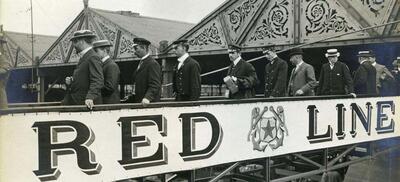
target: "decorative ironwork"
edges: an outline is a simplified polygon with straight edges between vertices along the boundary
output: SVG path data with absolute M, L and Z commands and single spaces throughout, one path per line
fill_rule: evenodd
M 385 8 L 385 4 L 384 6 L 385 0 L 361 0 L 362 4 L 366 6 L 368 6 L 369 10 L 376 15 L 374 16 L 377 17 L 378 17 L 379 13 L 380 15 L 379 11 Z
M 222 40 L 218 29 L 215 22 L 211 24 L 211 26 L 203 30 L 202 33 L 201 33 L 193 38 L 193 39 L 189 41 L 189 44 L 193 46 L 200 46 L 212 44 L 222 45 Z
M 104 24 L 100 22 L 98 24 L 100 28 L 101 28 L 103 33 L 107 38 L 109 41 L 114 42 L 116 38 L 116 35 L 117 33 L 109 28 Z
M 119 55 L 126 53 L 132 54 L 136 51 L 133 50 L 133 40 L 131 39 L 129 39 L 124 36 L 122 36 L 120 40 L 121 43 L 120 44 Z
M 336 33 L 339 32 L 347 32 L 355 29 L 349 25 L 345 17 L 339 16 L 336 9 L 331 8 L 327 0 L 306 0 L 308 3 L 307 7 L 305 11 L 307 20 L 309 24 L 305 27 L 306 31 L 306 35 L 313 33 L 317 33 L 321 34 L 330 32 L 332 31 Z
M 47 57 L 43 62 L 43 64 L 59 63 L 62 62 L 62 58 L 61 53 L 58 46 L 53 49 L 53 50 Z
M 287 23 L 289 18 L 289 14 L 288 7 L 289 3 L 288 0 L 284 0 L 280 2 L 275 2 L 275 3 L 272 7 L 268 13 L 268 16 L 264 19 L 262 21 L 262 25 L 261 25 L 255 29 L 254 35 L 250 38 L 250 41 L 264 40 L 266 38 L 273 38 L 284 37 L 288 38 L 288 34 L 289 30 L 287 26 Z
M 29 59 L 27 58 L 20 52 L 18 56 L 18 60 L 17 62 L 18 66 L 31 66 L 30 63 Z
M 231 25 L 230 29 L 231 28 L 236 34 L 237 32 L 244 21 L 246 17 L 250 16 L 249 15 L 256 6 L 256 4 L 258 0 L 247 0 L 244 2 L 239 6 L 235 8 L 232 12 L 228 13 L 229 17 L 229 21 Z

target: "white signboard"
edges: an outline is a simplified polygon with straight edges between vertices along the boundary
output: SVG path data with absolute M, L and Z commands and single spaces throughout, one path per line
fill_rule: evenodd
M 400 97 L 386 97 L 384 98 L 369 98 L 275 102 L 261 102 L 234 104 L 216 104 L 187 107 L 171 107 L 71 113 L 52 112 L 0 115 L 0 181 L 111 181 L 198 168 L 238 161 L 268 157 L 298 152 L 376 140 L 400 136 L 400 117 L 399 113 Z

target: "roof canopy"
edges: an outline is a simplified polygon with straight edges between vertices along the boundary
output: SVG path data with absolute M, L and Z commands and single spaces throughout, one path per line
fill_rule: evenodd
M 31 34 L 6 31 L 4 30 L 3 35 L 7 41 L 4 47 L 5 51 L 5 56 L 9 63 L 14 67 L 31 67 L 33 63 L 32 54 L 32 47 L 31 43 L 32 41 Z M 51 45 L 57 38 L 56 36 L 40 35 L 34 34 L 33 44 L 34 48 L 34 57 L 41 57 L 48 49 Z
M 188 39 L 191 45 L 190 51 L 195 55 L 222 53 L 226 52 L 227 44 L 232 43 L 242 45 L 246 51 L 255 51 L 266 45 L 291 46 L 311 42 L 328 37 L 358 30 L 365 28 L 390 22 L 400 19 L 400 15 L 399 11 L 400 3 L 395 0 L 383 0 L 379 1 L 365 0 L 227 0 L 219 7 L 205 18 L 193 28 L 178 39 Z M 343 45 L 363 43 L 371 43 L 382 40 L 382 38 L 390 38 L 389 41 L 400 41 L 392 38 L 400 35 L 400 24 L 393 24 L 332 39 L 323 43 L 311 45 L 311 47 L 326 47 L 332 45 Z
M 138 59 L 133 53 L 133 38 L 138 37 L 143 37 L 151 41 L 152 44 L 150 48 L 153 54 L 155 55 L 159 53 L 159 45 L 161 41 L 172 41 L 195 25 L 188 23 L 142 16 L 138 15 L 140 14 L 127 11 L 110 11 L 90 8 L 86 7 L 76 18 L 62 34 L 40 60 L 40 66 L 56 66 L 72 64 L 76 64 L 78 61 L 78 57 L 74 50 L 70 41 L 74 31 L 84 29 L 89 29 L 93 31 L 98 35 L 98 39 L 107 39 L 114 45 L 111 50 L 113 58 L 117 61 L 131 60 Z

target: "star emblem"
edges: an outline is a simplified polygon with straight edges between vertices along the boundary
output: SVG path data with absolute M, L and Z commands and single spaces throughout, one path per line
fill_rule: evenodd
M 261 128 L 263 129 L 265 133 L 264 140 L 269 136 L 272 138 L 274 137 L 272 132 L 275 127 L 272 127 L 270 123 L 271 123 L 270 120 L 267 122 L 267 126 Z

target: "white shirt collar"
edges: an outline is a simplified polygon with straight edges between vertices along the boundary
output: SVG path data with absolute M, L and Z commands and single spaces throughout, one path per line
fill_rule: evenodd
M 275 61 L 278 56 L 276 55 L 271 59 L 270 63 L 273 64 L 274 64 Z
M 106 55 L 108 56 L 103 57 L 101 61 L 104 63 L 106 60 L 110 58 L 110 56 Z
M 296 66 L 296 67 L 300 67 L 303 63 L 304 61 L 303 60 L 299 62 Z
M 233 63 L 234 63 L 234 66 L 236 66 L 241 59 L 242 59 L 240 55 L 237 59 L 235 59 Z
M 375 62 L 371 64 L 374 66 L 376 66 L 377 63 Z
M 78 56 L 81 58 L 91 49 L 93 48 L 91 47 L 89 47 L 85 49 L 78 53 Z
M 359 63 L 362 64 L 368 60 L 364 60 Z
M 190 54 L 186 53 L 185 54 L 178 58 L 178 61 L 180 64 L 184 62 L 189 56 L 189 55 Z
M 150 56 L 150 53 L 148 53 L 143 57 L 140 59 L 143 60 Z

